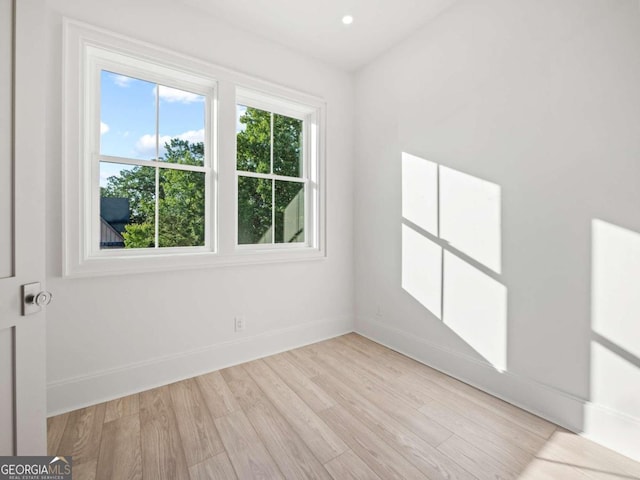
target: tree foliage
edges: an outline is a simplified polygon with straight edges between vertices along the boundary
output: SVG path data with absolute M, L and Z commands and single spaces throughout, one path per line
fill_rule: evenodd
M 242 171 L 296 177 L 302 176 L 302 121 L 288 117 L 253 108 L 247 107 L 246 111 L 239 121 L 246 127 L 237 134 L 237 170 Z M 274 241 L 278 243 L 304 240 L 304 232 L 300 229 L 295 229 L 296 235 L 285 235 L 285 212 L 291 203 L 303 198 L 302 183 L 240 176 L 238 180 L 238 239 L 240 244 L 251 244 Z M 294 224 L 304 224 L 304 218 L 296 218 Z M 273 148 L 273 172 L 271 162 L 271 152 Z
M 147 248 L 155 246 L 156 197 L 156 180 L 158 189 L 158 242 L 160 247 L 193 246 L 204 245 L 205 227 L 205 186 L 203 173 L 164 168 L 160 168 L 156 179 L 156 167 L 135 166 L 109 178 L 101 193 L 103 197 L 129 198 L 130 218 L 123 234 L 126 248 Z M 302 205 L 304 194 L 303 183 L 250 177 L 240 175 L 238 179 L 238 239 L 241 244 L 267 242 L 295 242 L 304 241 Z M 244 128 L 237 134 L 237 167 L 239 171 L 295 177 L 302 176 L 302 121 L 247 106 L 246 113 L 239 119 Z M 200 166 L 204 164 L 204 144 L 174 138 L 164 146 L 166 152 L 161 161 L 169 163 Z
M 205 191 L 204 174 L 199 172 L 160 168 L 158 176 L 158 239 L 160 247 L 191 246 L 204 245 Z M 130 219 L 123 235 L 125 242 L 125 248 L 144 248 L 153 247 L 155 243 L 155 225 L 156 169 L 152 167 L 136 166 L 129 170 L 122 170 L 119 175 L 110 177 L 107 181 L 107 186 L 101 189 L 102 197 L 111 197 L 128 198 L 130 206 Z M 203 142 L 193 143 L 175 138 L 165 144 L 165 154 L 162 160 L 168 163 L 191 165 L 203 165 L 204 147 Z

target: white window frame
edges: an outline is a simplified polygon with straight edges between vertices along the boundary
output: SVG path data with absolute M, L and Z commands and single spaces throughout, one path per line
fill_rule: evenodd
M 66 277 L 96 276 L 180 269 L 203 268 L 227 265 L 313 260 L 326 258 L 325 181 L 325 139 L 326 105 L 321 98 L 283 87 L 200 60 L 75 21 L 64 18 L 63 83 L 63 140 L 62 144 L 63 248 L 62 274 Z M 208 96 L 206 137 L 205 164 L 201 169 L 209 179 L 205 183 L 209 200 L 205 208 L 208 222 L 204 247 L 180 247 L 144 249 L 99 249 L 99 150 L 99 76 L 100 66 L 107 70 Z M 237 93 L 239 99 L 248 94 L 253 106 L 265 99 L 306 117 L 313 127 L 308 134 L 314 146 L 309 154 L 310 164 L 309 177 L 313 187 L 308 189 L 305 202 L 305 243 L 237 246 L 236 110 Z M 134 163 L 146 166 L 155 166 L 153 161 L 143 160 Z
M 313 248 L 318 245 L 319 239 L 317 235 L 319 223 L 318 213 L 319 187 L 318 180 L 320 173 L 318 158 L 319 152 L 318 132 L 320 112 L 318 108 L 305 104 L 300 104 L 257 91 L 240 87 L 236 91 L 236 105 L 242 105 L 297 119 L 303 121 L 303 156 L 302 175 L 298 177 L 291 177 L 279 175 L 272 173 L 266 174 L 244 171 L 236 170 L 235 190 L 235 243 L 237 251 L 242 252 L 294 249 L 306 249 Z M 270 243 L 240 244 L 238 237 L 238 180 L 240 176 L 292 182 L 303 183 L 305 188 L 304 209 L 304 227 L 305 241 L 292 243 Z M 275 235 L 275 224 L 272 220 L 272 231 Z M 274 209 L 274 200 L 272 200 L 272 209 Z
M 216 82 L 202 77 L 198 77 L 154 63 L 145 63 L 138 59 L 111 51 L 88 46 L 86 50 L 86 65 L 85 76 L 86 98 L 94 100 L 85 103 L 84 124 L 93 127 L 87 134 L 85 151 L 91 156 L 91 166 L 85 170 L 91 177 L 85 177 L 85 185 L 92 185 L 85 192 L 84 203 L 92 207 L 85 209 L 86 225 L 89 225 L 90 234 L 85 235 L 85 248 L 91 257 L 98 258 L 195 253 L 215 251 L 215 219 L 213 213 L 215 209 L 215 185 L 212 179 L 212 167 L 217 149 L 214 142 Z M 205 175 L 205 242 L 204 246 L 186 247 L 164 247 L 125 249 L 100 249 L 100 187 L 99 183 L 101 162 L 138 166 L 160 169 L 169 169 L 198 172 Z M 197 94 L 205 97 L 204 154 L 203 167 L 168 163 L 160 161 L 142 160 L 100 154 L 100 111 L 101 95 L 100 84 L 102 70 Z M 156 203 L 155 222 L 155 236 L 157 242 L 158 230 L 158 212 Z M 158 127 L 158 119 L 156 119 L 156 130 Z

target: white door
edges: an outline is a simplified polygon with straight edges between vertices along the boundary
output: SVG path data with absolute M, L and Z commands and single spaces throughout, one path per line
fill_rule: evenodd
M 0 0 L 0 455 L 46 455 L 45 338 L 45 311 L 22 317 L 21 285 L 34 282 L 45 282 L 45 209 L 44 182 L 45 178 L 43 93 L 45 87 L 42 83 L 45 62 L 43 36 L 43 0 Z

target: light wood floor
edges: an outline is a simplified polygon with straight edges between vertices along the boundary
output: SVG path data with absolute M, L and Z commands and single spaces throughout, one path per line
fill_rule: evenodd
M 640 464 L 561 429 L 548 422 L 357 335 L 351 334 L 48 419 L 49 455 L 73 455 L 74 480 L 105 479 L 250 479 L 254 478 L 321 479 L 522 479 L 585 480 L 640 479 Z

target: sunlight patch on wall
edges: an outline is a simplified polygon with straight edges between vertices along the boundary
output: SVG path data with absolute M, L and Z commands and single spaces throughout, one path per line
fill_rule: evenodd
M 407 225 L 402 225 L 402 288 L 411 295 L 434 315 L 441 319 L 442 265 L 442 248 Z
M 640 234 L 600 220 L 593 220 L 592 225 L 592 329 L 637 357 L 640 357 L 640 276 Z
M 501 273 L 501 187 L 493 183 L 440 165 L 439 187 L 440 191 L 440 237 L 448 242 L 454 247 L 497 273 Z
M 507 288 L 494 278 L 501 270 L 501 186 L 404 152 L 402 156 L 402 288 L 449 328 L 497 370 L 507 370 Z
M 591 398 L 593 402 L 636 417 L 640 418 L 640 320 L 640 234 L 600 220 L 594 219 L 592 223 L 592 323 L 591 362 Z
M 402 152 L 402 214 L 404 218 L 433 235 L 438 237 L 438 164 L 407 153 Z
M 594 340 L 591 344 L 591 401 L 595 403 L 635 417 L 640 419 L 640 368 Z
M 506 369 L 507 313 L 507 290 L 505 286 L 451 253 L 444 251 L 444 302 L 442 311 L 444 323 L 496 368 L 503 371 Z

